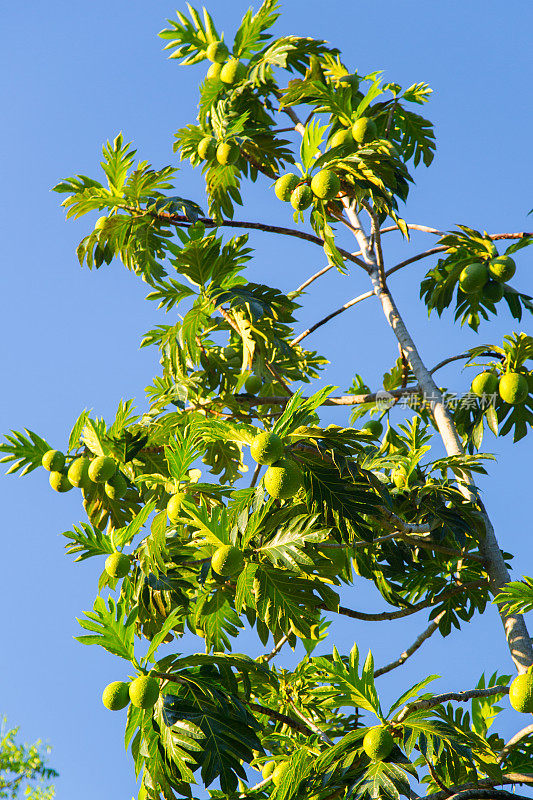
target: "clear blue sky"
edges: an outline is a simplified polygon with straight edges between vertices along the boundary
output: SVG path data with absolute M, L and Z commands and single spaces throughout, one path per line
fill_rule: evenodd
M 182 68 L 166 58 L 156 34 L 174 14 L 174 4 L 120 0 L 79 3 L 33 1 L 3 5 L 0 102 L 5 114 L 0 132 L 2 173 L 2 390 L 0 432 L 30 427 L 62 449 L 71 424 L 84 407 L 110 418 L 120 398 L 136 397 L 143 408 L 143 391 L 159 367 L 157 350 L 137 349 L 143 333 L 159 321 L 154 305 L 144 302 L 146 287 L 117 264 L 93 273 L 78 267 L 74 248 L 88 229 L 88 221 L 65 223 L 58 196 L 48 191 L 59 179 L 78 173 L 97 176 L 102 143 L 121 131 L 155 167 L 174 162 L 172 132 L 195 118 L 197 84 L 206 67 Z M 383 68 L 387 79 L 405 85 L 426 80 L 435 91 L 426 113 L 436 124 L 438 154 L 432 168 L 418 170 L 405 216 L 408 221 L 448 228 L 459 222 L 493 232 L 533 229 L 530 146 L 532 124 L 530 42 L 533 8 L 522 0 L 431 3 L 421 0 L 367 2 L 290 0 L 276 30 L 325 38 L 343 51 L 345 63 L 362 73 Z M 3 525 L 0 686 L 0 708 L 28 741 L 41 736 L 54 746 L 52 763 L 59 771 L 58 798 L 117 800 L 136 794 L 131 759 L 123 747 L 124 714 L 106 712 L 99 698 L 107 682 L 125 677 L 120 659 L 72 641 L 79 631 L 75 617 L 92 606 L 101 563 L 72 564 L 59 534 L 83 517 L 77 491 L 64 496 L 51 492 L 44 470 L 25 477 L 0 480 Z M 444 672 L 439 690 L 473 687 L 482 671 L 512 671 L 497 615 L 493 608 L 461 633 L 433 642 L 408 665 L 380 680 L 387 698 L 428 672 Z M 517 445 L 489 436 L 484 446 L 499 457 L 482 487 L 503 548 L 516 553 L 515 576 L 533 573 L 530 513 L 524 501 L 531 491 L 531 437 Z M 375 388 L 396 357 L 396 346 L 373 300 L 358 306 L 309 342 L 332 360 L 327 379 L 345 389 L 357 371 Z M 431 263 L 421 262 L 391 278 L 391 286 L 429 364 L 483 341 L 496 343 L 513 330 L 531 331 L 531 319 L 516 324 L 506 312 L 476 333 L 451 327 L 450 315 L 429 322 L 418 301 L 418 283 Z M 323 264 L 318 250 L 260 234 L 250 238 L 258 250 L 251 277 L 290 290 Z M 335 629 L 338 646 L 348 650 L 355 638 L 364 653 L 371 646 L 379 664 L 398 655 L 426 625 L 417 615 L 405 621 L 377 625 L 341 623 Z M 367 288 L 362 275 L 330 275 L 309 291 L 300 321 L 305 326 Z M 247 191 L 243 218 L 290 223 L 288 212 L 261 180 Z M 215 0 L 208 7 L 229 39 L 248 2 Z M 202 179 L 185 166 L 178 178 L 178 193 L 203 203 Z M 352 589 L 348 602 L 361 610 L 385 606 L 363 582 Z M 533 294 L 532 251 L 521 253 L 515 286 Z M 406 248 L 395 234 L 386 241 L 386 259 L 391 265 L 405 257 Z M 441 373 L 452 390 L 465 391 L 471 379 L 452 367 Z M 509 711 L 501 719 L 508 734 L 522 725 L 518 715 Z M 345 411 L 334 411 L 329 421 L 345 421 Z M 427 238 L 417 237 L 412 248 L 425 249 Z M 183 647 L 198 647 L 192 638 Z

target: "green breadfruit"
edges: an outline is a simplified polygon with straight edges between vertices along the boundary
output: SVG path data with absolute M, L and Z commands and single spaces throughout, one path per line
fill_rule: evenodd
M 524 375 L 514 372 L 509 372 L 501 377 L 498 388 L 500 396 L 505 402 L 512 405 L 521 404 L 527 399 L 529 392 L 528 380 Z
M 65 456 L 60 450 L 47 450 L 42 457 L 41 463 L 44 468 L 49 471 L 62 471 L 65 465 Z
M 222 64 L 227 59 L 229 55 L 229 51 L 226 45 L 221 41 L 216 41 L 209 44 L 206 50 L 206 54 L 207 58 L 213 62 Z
M 483 288 L 483 295 L 486 299 L 490 300 L 495 303 L 499 302 L 503 298 L 504 292 L 503 284 L 495 280 L 490 280 L 490 278 Z
M 383 432 L 383 427 L 382 423 L 377 420 L 369 420 L 362 426 L 362 430 L 368 430 L 373 436 L 377 438 L 381 436 Z
M 180 516 L 180 512 L 185 493 L 181 492 L 176 492 L 170 499 L 167 504 L 167 512 L 168 518 L 171 523 L 175 523 L 179 520 Z
M 366 117 L 361 117 L 352 124 L 351 132 L 354 140 L 359 143 L 362 143 L 366 141 L 371 141 L 377 137 L 377 129 L 374 121 Z
M 480 397 L 484 395 L 492 395 L 498 391 L 499 380 L 497 374 L 493 372 L 483 372 L 474 377 L 471 386 L 471 391 L 475 394 Z
M 334 171 L 329 169 L 322 169 L 311 179 L 311 191 L 319 198 L 325 200 L 331 200 L 337 195 L 340 189 L 340 179 Z
M 116 463 L 113 458 L 106 456 L 100 456 L 91 461 L 88 471 L 89 479 L 96 483 L 104 483 L 110 479 L 115 474 L 116 468 Z
M 488 278 L 488 274 L 487 269 L 483 263 L 474 263 L 465 267 L 461 272 L 459 278 L 459 283 L 462 291 L 466 294 L 470 294 L 475 293 L 482 289 L 487 282 Z
M 251 457 L 259 464 L 270 465 L 277 461 L 283 456 L 284 448 L 282 440 L 275 434 L 268 432 L 263 432 L 254 437 L 251 446 Z
M 293 208 L 298 211 L 301 211 L 310 206 L 313 201 L 313 193 L 310 187 L 306 184 L 301 184 L 295 188 L 290 197 L 290 202 Z
M 394 744 L 393 738 L 388 730 L 381 726 L 376 726 L 367 732 L 363 740 L 363 748 L 367 756 L 373 761 L 381 761 L 387 757 L 392 751 Z
M 124 496 L 127 490 L 127 481 L 121 472 L 118 472 L 106 482 L 105 481 L 104 490 L 108 497 L 113 500 L 119 499 Z
M 222 82 L 228 85 L 233 85 L 239 83 L 246 78 L 247 70 L 243 63 L 236 59 L 231 59 L 221 69 L 219 77 Z
M 488 268 L 490 277 L 499 282 L 504 283 L 510 280 L 514 276 L 516 269 L 516 263 L 511 257 L 505 256 L 499 256 L 489 261 Z
M 246 392 L 253 395 L 257 394 L 260 390 L 262 386 L 262 381 L 260 377 L 256 375 L 250 375 L 246 380 L 244 386 Z
M 300 182 L 300 178 L 293 173 L 287 173 L 275 181 L 274 188 L 277 199 L 284 201 L 289 201 L 293 192 Z
M 73 461 L 68 469 L 67 476 L 71 484 L 79 488 L 87 485 L 90 481 L 88 473 L 90 462 L 88 458 L 82 456 Z
M 105 562 L 105 570 L 110 577 L 119 578 L 125 577 L 129 572 L 131 565 L 131 561 L 129 557 L 123 553 L 115 552 L 108 556 Z
M 264 779 L 268 778 L 273 772 L 276 766 L 276 762 L 274 761 L 270 761 L 266 762 L 262 769 L 262 775 Z
M 63 493 L 70 491 L 73 487 L 73 486 L 68 479 L 67 474 L 61 471 L 50 471 L 49 481 L 50 485 L 54 490 L 58 492 Z
M 120 710 L 126 707 L 130 703 L 129 692 L 129 683 L 118 681 L 114 681 L 106 686 L 102 695 L 102 701 L 105 707 L 111 710 Z
M 511 706 L 517 711 L 523 713 L 533 713 L 533 675 L 530 671 L 516 677 L 511 683 L 509 691 L 509 698 Z
M 279 499 L 287 499 L 296 495 L 302 486 L 302 475 L 300 469 L 293 461 L 286 459 L 282 459 L 267 468 L 264 478 L 264 485 L 267 492 L 273 497 Z
M 131 703 L 136 707 L 144 709 L 152 708 L 158 700 L 159 694 L 159 684 L 156 678 L 144 675 L 133 680 L 129 687 L 129 695 Z
M 272 776 L 272 781 L 275 786 L 279 786 L 288 768 L 288 764 L 285 762 L 281 762 L 276 765 L 271 774 Z
M 355 141 L 353 137 L 352 133 L 350 129 L 345 129 L 337 131 L 331 138 L 330 141 L 330 147 L 332 148 L 340 146 L 347 146 L 349 145 L 353 147 L 355 146 Z
M 216 550 L 211 559 L 211 567 L 217 574 L 225 577 L 229 577 L 237 574 L 241 572 L 244 565 L 244 561 L 242 553 L 238 548 L 232 545 L 223 545 Z
M 202 159 L 207 160 L 213 160 L 216 156 L 217 148 L 215 139 L 212 137 L 206 136 L 199 142 L 197 150 L 198 154 Z
M 240 153 L 240 148 L 235 142 L 223 142 L 218 145 L 216 152 L 216 157 L 219 164 L 224 165 L 230 165 L 235 163 L 239 157 Z
M 216 80 L 220 78 L 220 74 L 222 67 L 222 63 L 214 62 L 210 66 L 206 74 L 206 78 L 212 80 Z

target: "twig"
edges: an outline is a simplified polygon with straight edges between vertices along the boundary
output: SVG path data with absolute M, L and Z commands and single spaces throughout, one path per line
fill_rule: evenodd
M 393 721 L 399 723 L 415 711 L 429 709 L 435 707 L 451 700 L 459 702 L 468 702 L 470 699 L 480 697 L 488 697 L 500 694 L 508 694 L 510 688 L 503 686 L 499 686 L 482 689 L 474 689 L 461 692 L 451 692 L 420 700 L 410 703 L 403 707 Z M 530 780 L 533 782 L 533 775 Z
M 385 272 L 385 276 L 387 277 L 406 266 L 412 263 L 416 262 L 436 253 L 440 252 L 444 252 L 447 248 L 442 246 L 438 246 L 427 250 L 409 258 L 397 264 Z
M 430 374 L 433 374 L 440 369 L 450 363 L 454 362 L 458 360 L 465 360 L 471 357 L 471 353 L 463 353 L 447 358 L 440 362 L 434 367 L 430 370 Z M 501 354 L 496 353 L 496 351 L 491 351 L 489 350 L 478 354 L 476 357 L 495 356 L 501 359 Z
M 346 406 L 375 403 L 377 401 L 382 401 L 390 395 L 391 399 L 395 397 L 400 397 L 420 393 L 418 387 L 409 387 L 401 390 L 395 389 L 388 391 L 383 390 L 376 392 L 366 394 L 354 395 L 348 395 L 337 397 L 329 397 L 320 405 L 329 406 Z M 278 396 L 252 397 L 246 394 L 233 396 L 235 400 L 252 406 L 263 405 L 284 405 L 289 401 L 290 397 Z
M 295 290 L 293 292 L 294 295 L 297 295 L 313 282 L 334 267 L 338 265 L 332 263 L 323 268 L 309 278 Z M 361 255 L 361 250 L 351 254 L 355 257 Z
M 291 346 L 297 344 L 313 332 L 340 314 L 362 301 L 374 295 L 373 289 L 354 298 L 333 312 L 329 314 L 301 333 L 290 342 Z
M 450 797 L 453 793 L 439 778 L 431 763 L 427 758 L 425 754 L 418 748 L 417 748 L 421 754 L 426 764 L 429 773 L 432 779 L 446 797 Z
M 273 649 L 267 654 L 260 657 L 262 663 L 267 663 L 273 659 L 280 651 L 285 644 L 289 641 L 289 637 L 285 634 L 277 643 Z
M 492 787 L 500 785 L 519 783 L 529 784 L 533 783 L 533 776 L 519 773 L 507 773 L 496 779 L 482 779 L 475 783 L 468 783 L 459 785 L 452 788 L 454 800 L 469 800 L 469 798 L 507 798 L 515 800 L 527 800 L 519 795 L 505 791 L 493 790 L 487 794 L 486 790 Z M 444 792 L 431 793 L 431 800 L 444 800 L 447 796 Z
M 313 732 L 310 727 L 303 723 L 293 719 L 293 718 L 281 713 L 249 701 L 243 701 L 250 709 L 269 717 L 288 726 L 297 731 L 310 736 Z
M 397 659 L 382 667 L 375 670 L 374 674 L 374 678 L 376 678 L 387 673 L 400 666 L 421 647 L 421 645 L 437 631 L 439 626 L 438 624 L 441 618 L 445 615 L 446 611 L 442 611 L 435 619 L 416 639 Z
M 306 717 L 295 705 L 291 698 L 289 699 L 289 703 L 294 712 L 298 718 L 313 731 L 321 740 L 330 745 L 332 745 L 333 741 L 311 720 Z
M 261 464 L 257 463 L 255 468 L 254 471 L 250 485 L 250 489 L 251 488 L 255 487 L 261 468 Z
M 289 397 L 286 399 L 290 399 L 294 394 L 287 384 L 283 377 L 279 373 L 273 365 L 272 363 L 266 362 L 265 365 L 272 375 L 283 387 L 286 390 Z
M 507 756 L 512 749 L 523 739 L 533 734 L 533 724 L 522 729 L 515 734 L 505 745 L 499 755 L 498 760 L 501 763 Z

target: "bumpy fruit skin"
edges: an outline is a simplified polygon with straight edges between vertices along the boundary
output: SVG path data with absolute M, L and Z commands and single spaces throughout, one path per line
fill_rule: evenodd
M 363 143 L 365 141 L 370 141 L 377 137 L 377 129 L 374 121 L 365 117 L 361 117 L 354 122 L 352 126 L 351 131 L 354 140 L 359 143 Z
M 219 575 L 226 577 L 238 574 L 242 571 L 244 565 L 244 561 L 242 553 L 238 548 L 232 545 L 225 545 L 218 548 L 213 555 L 211 561 L 212 569 Z
M 378 438 L 383 432 L 383 425 L 377 420 L 368 420 L 362 427 L 363 430 L 368 430 L 374 437 Z
M 322 169 L 312 178 L 311 185 L 312 192 L 320 199 L 329 200 L 334 198 L 338 193 L 340 189 L 340 182 L 339 178 L 335 172 L 329 169 Z
M 95 223 L 94 229 L 96 230 L 100 230 L 104 228 L 107 221 L 107 217 L 105 216 L 100 216 Z
M 264 485 L 267 492 L 273 497 L 279 499 L 287 499 L 296 495 L 302 486 L 302 475 L 298 466 L 293 462 L 287 459 L 283 459 L 268 467 L 264 477 Z
M 216 157 L 219 164 L 226 165 L 234 164 L 237 160 L 240 154 L 240 148 L 235 143 L 229 142 L 223 142 L 218 145 L 216 152 Z
M 293 192 L 301 179 L 293 173 L 287 173 L 275 181 L 274 190 L 277 198 L 282 201 L 289 201 Z
M 197 150 L 198 154 L 202 159 L 207 160 L 212 160 L 215 158 L 217 150 L 215 141 L 212 137 L 206 136 L 199 142 Z
M 221 70 L 222 68 L 222 64 L 217 62 L 213 62 L 210 66 L 206 74 L 206 78 L 213 80 L 219 79 Z
M 511 683 L 509 691 L 509 698 L 511 706 L 517 711 L 521 713 L 533 713 L 533 674 L 529 672 L 518 676 Z
M 483 288 L 483 294 L 486 299 L 490 300 L 495 303 L 500 302 L 503 297 L 504 293 L 503 285 L 497 281 L 489 279 Z
M 44 468 L 49 471 L 61 471 L 65 465 L 65 456 L 60 450 L 49 450 L 43 454 L 41 462 Z
M 508 281 L 514 276 L 516 269 L 516 264 L 514 260 L 507 256 L 498 256 L 490 261 L 488 267 L 490 277 L 499 282 L 504 283 Z
M 73 461 L 68 470 L 67 475 L 68 479 L 72 485 L 79 488 L 87 485 L 90 481 L 88 474 L 89 464 L 90 466 L 90 460 L 85 457 L 80 457 Z
M 407 484 L 407 476 L 404 468 L 400 466 L 394 469 L 391 475 L 392 480 L 397 489 L 401 489 L 405 488 Z
M 245 65 L 237 59 L 230 59 L 222 68 L 219 77 L 222 82 L 228 85 L 232 85 L 241 82 L 246 77 L 247 71 Z
M 120 710 L 126 707 L 130 703 L 129 692 L 129 683 L 118 681 L 114 681 L 106 686 L 102 695 L 102 701 L 105 707 L 110 710 Z
M 465 267 L 461 272 L 459 278 L 460 287 L 465 294 L 470 294 L 475 293 L 482 289 L 487 282 L 488 278 L 487 268 L 482 263 L 474 263 Z
M 148 676 L 141 676 L 132 681 L 129 687 L 129 695 L 131 703 L 136 707 L 144 709 L 152 708 L 155 704 L 159 696 L 159 684 L 156 678 Z
M 394 741 L 391 735 L 387 729 L 380 726 L 369 729 L 363 740 L 363 748 L 367 756 L 374 761 L 381 761 L 387 757 L 391 752 L 394 745 Z
M 105 482 L 104 489 L 105 493 L 110 499 L 115 500 L 119 499 L 124 496 L 127 490 L 127 483 L 122 473 L 118 472 Z
M 502 376 L 499 382 L 499 393 L 502 400 L 509 404 L 514 405 L 524 403 L 528 396 L 529 390 L 527 378 L 522 374 L 513 372 L 509 372 Z
M 246 379 L 244 386 L 246 392 L 253 395 L 257 394 L 260 390 L 262 386 L 262 381 L 260 377 L 256 375 L 251 375 Z
M 115 552 L 108 556 L 105 562 L 105 570 L 110 577 L 118 578 L 122 578 L 126 576 L 130 570 L 131 562 L 130 558 L 126 555 L 122 553 Z
M 264 432 L 257 435 L 253 440 L 251 446 L 251 457 L 259 464 L 270 465 L 282 458 L 284 450 L 283 441 L 274 433 Z
M 110 456 L 99 456 L 91 462 L 88 471 L 89 479 L 96 483 L 104 483 L 110 479 L 115 474 L 116 468 L 116 463 Z
M 304 210 L 310 206 L 313 201 L 313 193 L 310 187 L 306 183 L 296 187 L 292 193 L 291 192 L 290 202 L 293 208 L 298 211 Z
M 471 386 L 471 391 L 475 394 L 480 397 L 484 395 L 491 395 L 498 392 L 499 380 L 497 374 L 493 372 L 482 372 L 473 379 Z
M 288 766 L 285 761 L 277 764 L 271 774 L 272 776 L 272 781 L 274 785 L 279 786 L 285 773 L 287 770 Z
M 73 487 L 73 486 L 68 479 L 66 473 L 58 471 L 51 471 L 49 478 L 50 486 L 56 491 L 62 493 L 70 491 Z
M 171 497 L 167 504 L 167 512 L 168 518 L 171 523 L 176 523 L 180 516 L 181 506 L 186 493 L 178 492 Z
M 273 761 L 269 761 L 263 766 L 262 771 L 262 775 L 264 779 L 268 778 L 273 772 L 277 764 Z
M 330 139 L 330 147 L 347 146 L 351 145 L 353 147 L 355 144 L 353 136 L 350 130 L 346 129 L 337 131 Z
M 217 41 L 210 43 L 206 50 L 206 54 L 207 58 L 213 62 L 222 64 L 228 58 L 229 52 L 227 46 L 221 41 Z

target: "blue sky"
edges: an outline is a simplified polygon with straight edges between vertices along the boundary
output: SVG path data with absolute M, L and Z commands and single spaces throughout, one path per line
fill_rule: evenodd
M 174 162 L 173 131 L 195 118 L 197 83 L 204 77 L 205 65 L 184 69 L 166 58 L 156 34 L 174 14 L 175 5 L 127 0 L 7 4 L 2 12 L 1 101 L 6 112 L 0 133 L 3 189 L 0 221 L 3 262 L 1 273 L 3 401 L 0 408 L 0 432 L 30 427 L 62 449 L 73 421 L 86 406 L 100 416 L 111 417 L 120 398 L 136 397 L 142 409 L 144 389 L 159 367 L 157 351 L 138 348 L 143 333 L 160 320 L 153 305 L 144 302 L 147 287 L 117 264 L 94 272 L 79 269 L 74 248 L 89 228 L 87 220 L 65 223 L 59 196 L 48 190 L 62 178 L 78 173 L 97 176 L 102 144 L 121 131 L 155 167 Z M 430 3 L 414 0 L 362 4 L 335 0 L 331 2 L 287 1 L 276 31 L 324 38 L 341 49 L 346 64 L 362 73 L 383 69 L 386 79 L 406 85 L 426 80 L 435 92 L 424 113 L 436 123 L 438 152 L 431 169 L 419 168 L 404 217 L 409 221 L 447 229 L 459 222 L 492 232 L 531 230 L 530 89 L 530 37 L 533 9 L 519 0 Z M 99 698 L 107 682 L 125 677 L 120 660 L 72 640 L 79 632 L 75 617 L 92 606 L 100 563 L 72 564 L 59 534 L 83 517 L 78 492 L 60 496 L 50 491 L 46 474 L 40 469 L 24 479 L 8 478 L 0 480 L 3 515 L 2 604 L 0 615 L 4 654 L 0 661 L 0 709 L 28 740 L 42 737 L 54 746 L 52 764 L 61 773 L 57 797 L 82 799 L 126 797 L 136 793 L 131 760 L 123 746 L 124 715 L 107 713 Z M 386 699 L 428 672 L 446 673 L 439 690 L 472 688 L 483 670 L 513 672 L 495 610 L 490 609 L 463 632 L 432 641 L 409 665 L 381 680 Z M 374 300 L 360 304 L 307 342 L 332 360 L 326 379 L 345 390 L 357 372 L 375 389 L 396 357 L 396 345 Z M 531 439 L 516 444 L 488 437 L 483 445 L 499 458 L 481 485 L 503 549 L 516 553 L 515 577 L 532 573 L 531 523 L 525 501 L 531 486 Z M 391 277 L 392 290 L 428 364 L 482 342 L 498 343 L 511 330 L 531 332 L 530 318 L 516 324 L 505 311 L 477 333 L 452 327 L 450 315 L 429 321 L 418 300 L 418 283 L 432 263 L 426 260 Z M 257 252 L 250 277 L 290 290 L 323 264 L 319 249 L 256 233 L 250 239 Z M 395 624 L 337 623 L 334 638 L 344 650 L 356 640 L 364 653 L 371 646 L 378 664 L 397 656 L 426 625 L 418 615 Z M 330 274 L 310 290 L 301 313 L 301 329 L 368 288 L 362 274 Z M 277 201 L 265 180 L 247 189 L 245 207 L 236 217 L 292 225 L 286 206 Z M 249 2 L 216 0 L 207 6 L 228 40 Z M 426 236 L 415 236 L 409 251 L 395 233 L 386 240 L 385 255 L 389 266 L 430 245 Z M 203 204 L 202 178 L 184 165 L 178 176 L 177 193 Z M 350 591 L 349 603 L 361 609 L 383 608 L 384 602 L 362 583 Z M 524 250 L 513 285 L 533 294 L 531 252 Z M 451 366 L 440 374 L 451 390 L 466 391 L 472 377 Z M 504 730 L 509 734 L 524 723 L 509 710 L 501 717 Z M 345 422 L 346 413 L 332 410 L 326 421 Z M 198 647 L 193 638 L 182 649 Z

